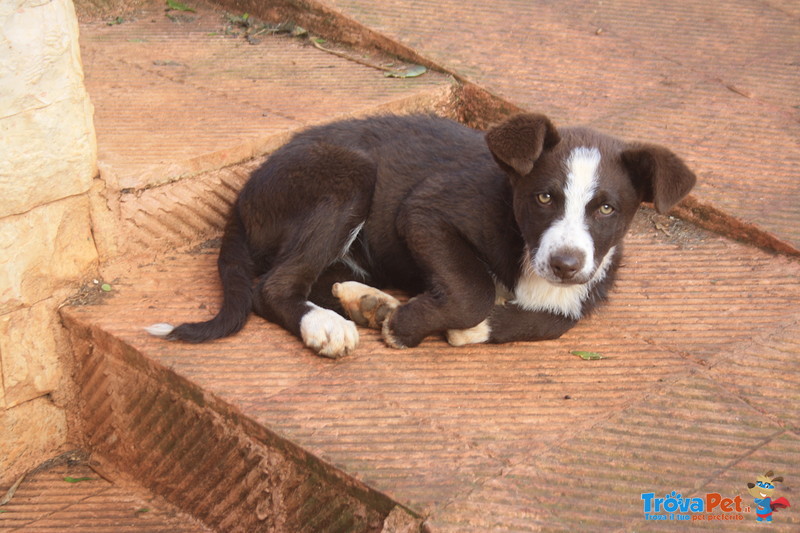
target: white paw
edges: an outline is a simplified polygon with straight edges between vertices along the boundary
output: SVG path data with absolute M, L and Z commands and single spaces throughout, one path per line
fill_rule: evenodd
M 333 311 L 319 307 L 308 302 L 309 310 L 302 318 L 300 324 L 301 336 L 305 345 L 320 355 L 331 358 L 338 358 L 346 355 L 357 347 L 359 339 L 358 332 L 354 323 L 344 318 Z
M 489 340 L 491 333 L 491 329 L 486 319 L 477 325 L 471 328 L 463 330 L 448 330 L 447 335 L 448 343 L 453 346 L 463 346 L 469 344 L 483 343 Z
M 153 336 L 163 338 L 167 337 L 175 329 L 172 325 L 165 323 L 158 323 L 144 328 L 146 332 Z

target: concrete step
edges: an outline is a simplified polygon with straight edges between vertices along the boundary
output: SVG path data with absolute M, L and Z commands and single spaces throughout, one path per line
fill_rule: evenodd
M 91 285 L 62 313 L 75 351 L 82 433 L 99 464 L 122 470 L 167 501 L 218 531 L 419 531 L 521 531 L 546 529 L 643 530 L 641 492 L 742 495 L 755 475 L 771 468 L 785 477 L 788 492 L 800 481 L 800 342 L 794 203 L 792 136 L 796 126 L 768 91 L 744 102 L 699 67 L 682 65 L 660 41 L 651 46 L 624 33 L 639 28 L 606 5 L 601 13 L 615 23 L 598 33 L 583 3 L 568 3 L 576 18 L 563 17 L 548 3 L 509 2 L 508 6 L 397 1 L 368 5 L 359 1 L 233 2 L 238 8 L 274 21 L 292 20 L 324 36 L 359 46 L 360 53 L 331 42 L 325 45 L 377 64 L 399 63 L 381 50 L 451 72 L 410 79 L 387 79 L 382 72 L 322 51 L 297 38 L 272 35 L 252 44 L 234 31 L 219 4 L 191 3 L 194 12 L 165 12 L 161 2 L 143 1 L 117 24 L 87 19 L 81 25 L 86 82 L 96 109 L 101 175 L 94 192 L 95 234 L 106 256 L 126 259 L 102 267 L 110 293 Z M 195 347 L 149 338 L 141 328 L 154 322 L 196 320 L 213 315 L 219 302 L 215 241 L 229 204 L 252 168 L 297 129 L 330 119 L 387 111 L 431 110 L 479 125 L 520 107 L 546 111 L 562 123 L 584 122 L 628 137 L 663 142 L 687 156 L 705 181 L 681 213 L 734 236 L 788 253 L 778 257 L 643 208 L 628 239 L 627 257 L 611 304 L 558 341 L 455 349 L 434 338 L 414 350 L 392 351 L 373 332 L 363 331 L 357 353 L 336 362 L 318 358 L 280 328 L 253 317 L 238 336 Z M 773 172 L 760 191 L 774 206 L 774 216 L 756 217 L 738 166 L 755 176 Z M 598 73 L 603 91 L 585 94 L 585 72 Z M 774 525 L 794 531 L 800 521 L 787 512 Z M 599 351 L 605 359 L 584 362 L 572 350 Z M 665 97 L 673 81 L 688 95 L 685 101 Z M 649 20 L 639 4 L 628 6 L 645 29 Z M 715 129 L 704 116 L 739 126 Z M 646 66 L 645 84 L 630 62 Z M 779 157 L 756 162 L 761 149 Z M 678 135 L 667 121 L 686 125 Z M 595 67 L 613 57 L 608 71 Z
M 696 494 L 711 492 L 746 498 L 746 482 L 762 469 L 782 472 L 791 488 L 800 477 L 800 370 L 798 261 L 765 253 L 643 209 L 630 236 L 618 286 L 608 306 L 557 341 L 455 349 L 433 337 L 414 350 L 389 350 L 374 332 L 362 330 L 357 353 L 337 361 L 316 357 L 285 331 L 254 316 L 237 336 L 201 345 L 176 344 L 147 336 L 142 327 L 166 319 L 176 322 L 209 318 L 218 307 L 220 292 L 215 273 L 216 248 L 204 248 L 172 256 L 115 281 L 110 294 L 97 304 L 63 309 L 80 367 L 78 382 L 90 448 L 113 463 L 126 465 L 155 492 L 221 531 L 243 523 L 246 530 L 335 531 L 334 518 L 361 520 L 347 523 L 352 530 L 376 528 L 393 508 L 424 520 L 429 531 L 539 530 L 545 528 L 642 529 L 641 492 Z M 607 358 L 587 362 L 569 353 L 573 350 L 599 351 Z M 799 525 L 798 516 L 786 513 L 776 525 L 787 532 Z
M 652 2 L 630 1 L 596 3 L 571 0 L 564 2 L 504 0 L 493 2 L 474 0 L 310 0 L 303 2 L 305 24 L 334 32 L 324 23 L 335 14 L 341 38 L 383 47 L 441 69 L 492 93 L 511 106 L 544 112 L 563 125 L 587 124 L 628 139 L 662 143 L 684 156 L 699 176 L 698 186 L 680 214 L 709 229 L 786 253 L 800 254 L 800 96 L 800 26 L 795 5 L 787 1 L 730 0 L 722 6 L 698 0 L 684 0 L 667 8 Z M 292 1 L 271 2 L 264 12 L 296 14 Z M 246 3 L 258 13 L 258 2 Z
M 401 72 L 409 65 L 382 52 L 357 50 L 330 41 L 323 44 L 336 55 L 313 46 L 307 38 L 264 32 L 246 38 L 242 11 L 227 12 L 215 3 L 191 2 L 191 11 L 166 10 L 162 1 L 147 0 L 132 2 L 78 3 L 81 20 L 81 49 L 86 82 L 95 110 L 100 175 L 92 192 L 94 235 L 105 261 L 101 267 L 106 278 L 135 273 L 139 266 L 174 248 L 185 249 L 217 235 L 237 190 L 266 155 L 304 127 L 334 119 L 388 112 L 431 112 L 454 117 L 460 89 L 451 76 L 432 71 L 415 78 L 387 77 L 381 67 Z M 236 450 L 228 466 L 240 472 L 243 466 L 261 468 L 268 479 L 246 473 L 258 508 L 244 520 L 237 513 L 200 515 L 191 504 L 186 508 L 218 528 L 251 531 L 381 530 L 387 517 L 390 528 L 406 520 L 404 511 L 390 514 L 395 504 L 368 488 L 350 488 L 350 481 L 326 466 L 319 466 L 301 449 L 284 458 L 283 448 L 295 449 L 291 443 L 278 442 L 278 451 L 249 436 L 231 445 L 230 427 L 218 420 L 201 419 L 224 433 L 226 453 Z M 97 460 L 109 471 L 130 475 L 129 465 L 96 453 Z M 283 500 L 272 502 L 260 487 L 273 491 L 272 480 L 285 477 Z M 217 497 L 215 513 L 242 506 L 225 494 L 209 489 Z M 192 478 L 192 489 L 219 478 L 220 468 L 217 464 L 207 479 Z M 102 396 L 97 400 L 98 413 L 103 413 L 109 399 Z M 87 443 L 97 449 L 93 430 L 86 429 Z M 265 23 L 248 17 L 253 33 Z M 177 460 L 164 469 L 181 467 Z M 223 438 L 209 429 L 209 438 Z M 31 527 L 46 527 L 37 519 Z M 272 466 L 285 461 L 278 472 Z M 203 454 L 213 451 L 198 445 Z M 163 394 L 174 394 L 169 385 Z M 189 462 L 198 459 L 189 451 Z M 131 441 L 135 448 L 144 443 Z
M 95 533 L 145 532 L 152 533 L 204 533 L 212 531 L 191 517 L 132 481 L 121 481 L 118 475 L 112 481 L 101 475 L 82 458 L 86 454 L 76 451 L 70 455 L 79 459 L 51 460 L 52 466 L 44 466 L 40 471 L 29 473 L 17 487 L 9 503 L 0 508 L 0 531 L 31 531 L 61 533 L 67 530 Z
M 235 193 L 262 156 L 284 143 L 295 132 L 310 125 L 340 118 L 384 112 L 432 112 L 451 115 L 457 90 L 451 77 L 433 71 L 416 78 L 388 78 L 383 71 L 316 49 L 307 39 L 264 33 L 246 38 L 244 28 L 220 7 L 201 1 L 192 3 L 193 12 L 165 11 L 164 2 L 148 0 L 138 9 L 127 13 L 119 20 L 84 20 L 81 25 L 81 47 L 86 83 L 95 111 L 100 175 L 94 191 L 93 213 L 97 240 L 105 257 L 133 255 L 200 243 L 218 231 Z M 377 52 L 368 53 L 338 48 L 360 61 L 402 70 L 404 63 Z M 248 19 L 258 29 L 263 23 Z

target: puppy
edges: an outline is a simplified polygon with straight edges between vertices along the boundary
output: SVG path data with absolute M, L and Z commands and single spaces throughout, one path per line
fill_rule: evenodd
M 449 120 L 430 116 L 386 116 L 337 122 L 300 132 L 253 173 L 233 205 L 222 242 L 218 263 L 224 298 L 218 314 L 210 321 L 172 326 L 162 323 L 149 328 L 152 334 L 190 342 L 201 342 L 234 334 L 241 329 L 251 311 L 291 331 L 317 354 L 337 359 L 356 348 L 359 338 L 355 324 L 382 329 L 384 341 L 395 348 L 414 347 L 431 334 L 446 333 L 452 345 L 486 342 L 530 341 L 558 338 L 607 298 L 620 262 L 623 238 L 641 202 L 653 202 L 658 212 L 666 212 L 692 189 L 696 177 L 676 155 L 661 146 L 626 142 L 587 128 L 556 128 L 548 118 L 534 113 L 514 116 L 484 134 Z M 404 304 L 378 289 L 390 286 L 414 296 Z

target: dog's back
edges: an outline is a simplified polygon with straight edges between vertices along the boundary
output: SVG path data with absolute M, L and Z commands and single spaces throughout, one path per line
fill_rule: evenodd
M 349 250 L 350 258 L 369 274 L 369 281 L 377 287 L 392 287 L 416 293 L 425 287 L 418 265 L 409 252 L 403 237 L 402 211 L 411 195 L 425 181 L 425 198 L 416 204 L 428 212 L 423 216 L 432 216 L 443 210 L 453 217 L 463 210 L 464 215 L 458 223 L 464 233 L 477 235 L 486 231 L 480 214 L 507 207 L 509 200 L 506 175 L 496 165 L 486 145 L 483 133 L 446 119 L 429 115 L 385 116 L 349 120 L 313 128 L 297 135 L 286 145 L 274 153 L 266 164 L 256 171 L 241 192 L 239 214 L 253 230 L 249 236 L 251 249 L 257 253 L 257 270 L 264 272 L 275 253 L 276 231 L 284 231 L 273 223 L 259 224 L 265 213 L 273 212 L 275 198 L 280 198 L 283 206 L 303 216 L 314 216 L 308 204 L 298 205 L 299 188 L 315 187 L 319 196 L 352 195 L 354 190 L 337 191 L 329 168 L 315 170 L 298 168 L 297 162 L 323 146 L 329 151 L 340 150 L 360 155 L 374 166 L 374 180 L 359 181 L 357 189 L 370 191 L 370 209 L 358 238 Z M 512 277 L 518 266 L 515 258 L 511 267 L 504 277 Z M 499 250 L 495 258 L 504 254 Z
M 250 310 L 302 337 L 305 344 L 321 355 L 338 358 L 356 347 L 358 335 L 355 325 L 330 309 L 345 313 L 362 325 L 382 328 L 385 341 L 395 347 L 414 346 L 431 333 L 449 331 L 452 344 L 557 338 L 606 297 L 621 255 L 621 240 L 640 202 L 651 200 L 662 213 L 683 197 L 694 184 L 694 176 L 674 154 L 659 146 L 628 143 L 587 129 L 558 130 L 542 115 L 516 115 L 485 134 L 448 120 L 422 115 L 348 120 L 310 129 L 297 135 L 255 171 L 235 202 L 224 236 L 218 264 L 225 296 L 219 314 L 211 321 L 164 327 L 152 333 L 195 342 L 229 335 L 241 328 Z M 374 287 L 393 286 L 419 295 L 403 305 Z M 347 280 L 358 280 L 369 285 L 336 285 Z

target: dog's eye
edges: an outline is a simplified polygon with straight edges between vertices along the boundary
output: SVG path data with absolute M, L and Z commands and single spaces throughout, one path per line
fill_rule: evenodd
M 544 205 L 548 205 L 552 203 L 553 199 L 551 194 L 547 193 L 539 193 L 536 198 L 539 204 Z
M 615 211 L 614 207 L 608 204 L 602 204 L 599 208 L 598 210 L 601 215 L 607 216 L 611 214 Z

